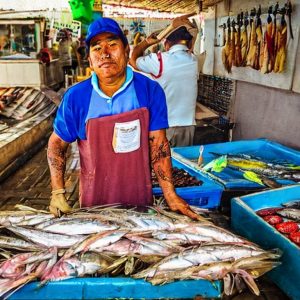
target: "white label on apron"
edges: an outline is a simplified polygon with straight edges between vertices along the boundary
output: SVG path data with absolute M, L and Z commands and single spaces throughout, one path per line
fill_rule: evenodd
M 134 151 L 140 148 L 140 143 L 141 131 L 140 120 L 138 119 L 133 121 L 121 123 L 115 123 L 114 130 L 113 141 L 112 143 L 114 150 L 115 153 L 125 153 Z

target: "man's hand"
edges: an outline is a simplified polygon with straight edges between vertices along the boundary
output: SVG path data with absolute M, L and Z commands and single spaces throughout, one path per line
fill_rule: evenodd
M 200 220 L 200 218 L 202 219 L 199 215 L 192 211 L 188 204 L 180 197 L 176 194 L 170 198 L 166 200 L 169 206 L 172 211 L 176 211 L 180 212 L 185 215 L 195 220 Z
M 157 33 L 155 32 L 153 33 L 152 33 L 145 39 L 149 47 L 150 46 L 156 44 L 160 42 L 160 39 L 157 38 Z
M 189 17 L 191 17 L 195 15 L 197 13 L 188 13 L 190 14 L 183 15 L 178 17 L 174 19 L 173 20 L 171 24 L 172 24 L 173 28 L 177 28 L 183 26 L 187 27 L 187 30 L 190 27 L 194 27 L 194 25 L 190 22 Z
M 60 189 L 52 191 L 51 201 L 50 202 L 49 209 L 51 213 L 58 217 L 60 216 L 60 212 L 66 213 L 70 211 L 71 211 L 71 207 L 68 204 L 65 195 L 65 190 L 63 189 Z

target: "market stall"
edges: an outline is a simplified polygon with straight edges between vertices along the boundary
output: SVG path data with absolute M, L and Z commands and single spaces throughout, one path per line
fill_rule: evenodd
M 58 58 L 50 57 L 47 64 L 42 62 L 38 56 L 41 50 L 46 47 L 44 38 L 46 22 L 45 18 L 41 17 L 34 17 L 30 18 L 21 15 L 11 14 L 0 14 L 0 32 L 2 39 L 0 49 L 0 87 L 7 87 L 23 86 L 34 87 L 56 87 L 63 81 L 63 75 L 60 71 L 60 67 Z
M 292 232 L 277 233 L 274 220 L 288 221 L 271 209 L 297 198 L 300 178 L 300 161 L 297 114 L 298 98 L 292 91 L 297 91 L 297 70 L 299 25 L 288 9 L 290 2 L 277 4 L 287 10 L 267 10 L 269 3 L 263 2 L 262 12 L 254 0 L 244 5 L 242 17 L 236 1 L 115 1 L 94 1 L 98 16 L 103 13 L 102 5 L 119 20 L 124 31 L 131 27 L 150 33 L 150 29 L 165 26 L 169 19 L 153 25 L 151 20 L 124 20 L 127 6 L 160 11 L 171 15 L 198 12 L 192 19 L 198 25 L 201 53 L 207 52 L 198 83 L 199 90 L 196 111 L 197 127 L 193 147 L 172 148 L 173 180 L 177 194 L 185 200 L 198 215 L 199 220 L 195 221 L 166 209 L 161 187 L 151 179 L 155 205 L 150 207 L 126 207 L 112 206 L 78 209 L 78 179 L 79 165 L 78 152 L 66 168 L 66 197 L 73 211 L 56 218 L 48 211 L 50 195 L 49 171 L 46 159 L 39 159 L 40 179 L 33 176 L 29 185 L 26 172 L 15 179 L 19 189 L 14 192 L 14 182 L 4 188 L 2 197 L 4 204 L 0 216 L 0 248 L 6 250 L 0 253 L 0 297 L 17 300 L 38 299 L 87 299 L 130 298 L 142 299 L 165 298 L 228 298 L 247 290 L 258 297 L 260 293 L 260 283 L 266 273 L 291 299 L 298 299 L 297 279 L 299 275 L 294 263 L 299 255 L 299 229 L 297 223 L 293 221 Z M 13 131 L 5 124 L 0 123 L 0 146 L 5 145 L 7 150 L 0 158 L 0 163 L 6 167 L 22 152 L 30 152 L 27 142 L 37 143 L 37 139 L 47 134 L 51 125 L 51 116 L 56 108 L 48 96 L 38 89 L 45 85 L 50 86 L 62 85 L 63 79 L 58 59 L 52 57 L 47 65 L 36 56 L 43 48 L 43 32 L 47 31 L 49 49 L 63 25 L 70 25 L 78 37 L 81 29 L 81 21 L 57 24 L 53 16 L 47 24 L 41 17 L 17 22 L 3 18 L 0 28 L 6 37 L 1 43 L 0 71 L 1 95 L 0 102 L 1 114 L 6 118 L 14 115 L 18 119 L 25 119 L 16 126 L 15 138 L 25 131 L 28 124 L 35 128 L 30 138 L 25 134 L 13 148 L 9 135 Z M 277 59 L 277 65 L 267 66 L 273 60 L 261 49 L 268 49 L 267 42 L 252 37 L 262 37 L 269 23 L 285 37 L 278 50 L 283 56 Z M 243 60 L 241 38 L 242 33 L 250 38 L 245 46 L 250 51 Z M 266 208 L 274 212 L 272 219 L 259 217 L 256 212 Z M 285 119 L 279 118 L 285 98 L 290 99 L 291 107 L 285 110 Z M 89 15 L 79 15 L 83 22 L 94 17 L 89 6 Z M 255 95 L 258 90 L 265 90 L 263 101 L 259 102 L 260 96 Z M 230 213 L 226 209 L 232 197 L 247 196 L 233 199 Z M 74 78 L 66 77 L 67 86 L 72 84 Z M 17 43 L 24 31 L 24 38 L 20 47 Z M 6 178 L 8 173 L 0 170 L 0 177 Z M 231 216 L 232 228 L 228 229 L 228 221 Z M 90 73 L 76 79 L 84 80 Z M 245 96 L 245 91 L 250 91 L 251 97 Z M 242 102 L 247 97 L 247 109 Z M 222 226 L 215 221 L 222 218 Z M 248 137 L 242 134 L 245 127 Z M 42 102 L 46 108 L 39 109 Z M 284 33 L 289 30 L 289 39 Z M 251 194 L 263 190 L 263 193 Z

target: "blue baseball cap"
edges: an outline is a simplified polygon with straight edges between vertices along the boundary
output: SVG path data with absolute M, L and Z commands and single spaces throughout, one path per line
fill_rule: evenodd
M 86 44 L 88 48 L 89 48 L 91 40 L 96 36 L 99 34 L 107 32 L 119 36 L 125 47 L 128 43 L 128 41 L 122 30 L 119 25 L 115 20 L 108 18 L 103 17 L 96 20 L 92 23 L 89 25 L 86 38 Z

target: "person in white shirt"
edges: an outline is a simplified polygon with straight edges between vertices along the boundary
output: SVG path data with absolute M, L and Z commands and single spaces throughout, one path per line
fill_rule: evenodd
M 166 37 L 164 44 L 165 52 L 152 53 L 144 56 L 144 52 L 147 48 L 160 42 L 156 35 L 152 34 L 134 48 L 129 62 L 131 66 L 140 71 L 152 75 L 153 79 L 157 81 L 162 87 L 166 95 L 168 114 L 169 129 L 167 129 L 167 137 L 170 143 L 171 147 L 180 146 L 189 146 L 193 144 L 193 140 L 195 129 L 195 112 L 198 88 L 197 84 L 198 76 L 198 58 L 192 53 L 191 48 L 195 37 L 189 32 L 190 26 L 181 25 L 174 30 Z M 193 26 L 193 34 L 195 29 Z

